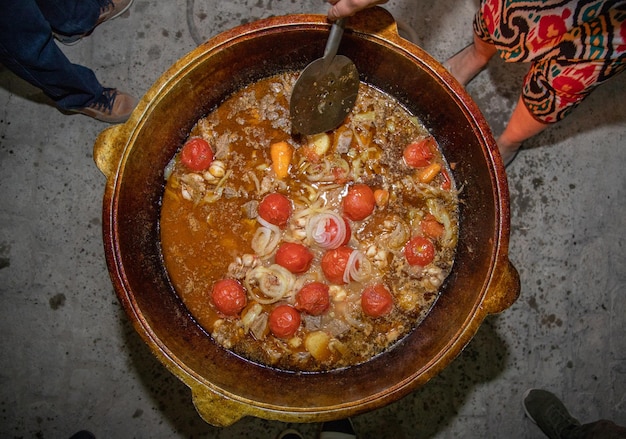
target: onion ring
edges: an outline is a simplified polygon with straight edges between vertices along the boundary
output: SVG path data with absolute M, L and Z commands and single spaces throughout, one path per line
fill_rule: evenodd
M 261 257 L 269 256 L 276 248 L 279 242 L 280 242 L 281 234 L 279 227 L 268 223 L 263 220 L 267 225 L 257 229 L 251 241 L 251 246 L 255 253 Z M 257 218 L 261 223 L 261 218 Z
M 325 249 L 335 249 L 342 245 L 345 240 L 347 232 L 346 225 L 344 219 L 336 213 L 331 211 L 323 211 L 312 216 L 307 223 L 306 228 L 307 238 L 313 241 L 321 247 Z M 330 220 L 336 224 L 337 230 L 337 234 L 333 236 L 327 230 L 327 226 Z
M 357 250 L 353 250 L 349 257 L 343 276 L 344 282 L 348 283 L 352 280 L 360 282 L 371 276 L 372 271 L 372 267 L 370 262 L 363 253 Z
M 258 303 L 265 304 L 269 304 L 277 302 L 285 298 L 292 293 L 296 278 L 293 274 L 283 267 L 274 263 L 270 267 L 259 266 L 249 271 L 246 276 L 245 285 L 248 291 Z M 258 290 L 262 294 L 257 294 Z

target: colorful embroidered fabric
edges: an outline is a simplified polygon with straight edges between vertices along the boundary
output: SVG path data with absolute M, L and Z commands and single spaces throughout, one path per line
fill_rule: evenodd
M 522 98 L 531 113 L 541 122 L 552 123 L 561 120 L 598 86 L 626 68 L 626 0 L 560 0 L 483 0 L 474 21 L 474 30 L 481 39 L 495 45 L 501 57 L 508 62 L 530 62 L 531 66 L 524 80 Z

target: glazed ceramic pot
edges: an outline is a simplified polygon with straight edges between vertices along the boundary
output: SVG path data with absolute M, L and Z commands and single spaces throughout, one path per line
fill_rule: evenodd
M 419 327 L 393 348 L 363 364 L 331 372 L 297 373 L 278 370 L 246 361 L 217 345 L 192 317 L 170 283 L 161 255 L 159 228 L 160 205 L 164 189 L 164 168 L 181 146 L 192 126 L 233 92 L 255 80 L 286 70 L 299 70 L 322 55 L 330 26 L 323 15 L 294 15 L 275 17 L 246 24 L 214 37 L 179 60 L 150 88 L 126 123 L 105 129 L 96 140 L 94 155 L 97 166 L 107 176 L 103 213 L 103 236 L 107 263 L 116 293 L 135 328 L 160 362 L 191 389 L 193 402 L 201 416 L 210 424 L 224 427 L 246 416 L 291 422 L 318 422 L 346 417 L 379 408 L 408 394 L 442 371 L 470 341 L 487 315 L 503 311 L 516 300 L 520 289 L 518 273 L 508 259 L 509 221 L 509 194 L 503 166 L 488 125 L 472 99 L 438 62 L 418 47 L 400 37 L 394 19 L 384 9 L 374 8 L 349 18 L 339 51 L 355 62 L 361 78 L 396 98 L 422 120 L 441 146 L 460 188 L 460 226 L 456 261 L 437 302 Z

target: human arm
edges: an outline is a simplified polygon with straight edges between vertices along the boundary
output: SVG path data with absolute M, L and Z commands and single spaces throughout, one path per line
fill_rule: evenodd
M 377 5 L 386 3 L 389 0 L 326 0 L 332 5 L 328 11 L 328 18 L 331 20 L 336 20 L 340 18 L 351 16 L 364 9 Z

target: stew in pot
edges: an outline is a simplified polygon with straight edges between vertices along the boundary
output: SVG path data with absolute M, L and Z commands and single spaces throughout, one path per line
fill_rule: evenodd
M 362 82 L 356 105 L 343 124 L 331 132 L 313 136 L 292 136 L 289 118 L 289 96 L 298 73 L 285 73 L 258 81 L 237 92 L 195 125 L 184 145 L 168 166 L 160 221 L 163 258 L 172 283 L 192 315 L 217 343 L 248 360 L 285 370 L 319 371 L 359 364 L 392 347 L 418 325 L 431 308 L 453 264 L 458 234 L 458 197 L 450 169 L 434 139 L 420 121 L 391 97 Z

